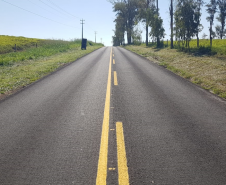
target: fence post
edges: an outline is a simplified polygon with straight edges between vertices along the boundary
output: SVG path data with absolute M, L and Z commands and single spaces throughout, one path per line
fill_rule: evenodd
M 15 43 L 15 52 L 17 52 L 17 47 Z

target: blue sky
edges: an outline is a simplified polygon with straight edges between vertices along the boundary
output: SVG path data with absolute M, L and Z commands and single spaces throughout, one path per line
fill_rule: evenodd
M 0 0 L 0 15 L 1 19 L 0 28 L 0 35 L 4 35 L 21 36 L 33 38 L 54 39 L 61 39 L 68 40 L 76 38 L 81 38 L 82 26 L 80 23 L 81 18 L 85 20 L 84 29 L 84 37 L 95 42 L 95 30 L 97 33 L 96 38 L 97 42 L 102 42 L 107 46 L 112 45 L 112 38 L 113 34 L 115 14 L 112 10 L 112 4 L 105 0 Z M 170 31 L 170 27 L 169 8 L 170 0 L 159 0 L 159 4 L 160 14 L 163 19 L 166 32 L 166 39 L 169 39 Z M 205 29 L 200 34 L 200 38 L 203 32 L 204 32 L 208 35 L 208 28 L 209 24 L 206 20 L 206 16 L 205 7 L 203 7 L 202 23 Z M 145 38 L 145 34 L 144 27 L 141 23 L 139 28 L 143 30 L 143 41 Z M 205 0 L 206 3 L 210 1 Z

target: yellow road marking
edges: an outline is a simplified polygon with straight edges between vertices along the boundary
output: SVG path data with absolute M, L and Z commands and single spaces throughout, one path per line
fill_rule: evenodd
M 118 167 L 118 181 L 119 185 L 129 185 L 129 178 L 127 162 L 126 153 L 124 137 L 123 131 L 123 127 L 122 122 L 116 122 L 116 126 L 117 144 L 117 149 Z
M 118 72 L 114 71 L 114 85 L 117 86 L 118 84 L 117 77 L 117 73 Z
M 109 168 L 110 171 L 113 171 L 117 168 Z
M 110 108 L 110 104 L 111 86 L 111 73 L 112 55 L 112 48 L 111 50 L 109 67 L 108 78 L 106 94 L 105 105 L 103 122 L 102 127 L 102 131 L 100 148 L 98 164 L 97 175 L 96 181 L 96 185 L 106 185 L 107 173 L 107 165 L 108 147 L 109 128 L 109 122 Z
M 115 64 L 115 59 L 113 59 L 113 64 Z

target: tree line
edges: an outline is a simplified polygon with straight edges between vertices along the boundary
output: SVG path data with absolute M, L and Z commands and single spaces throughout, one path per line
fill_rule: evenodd
M 221 39 L 225 38 L 226 36 L 225 22 L 226 18 L 226 0 L 207 0 L 210 2 L 206 3 L 202 0 L 169 0 L 170 4 L 169 9 L 170 22 L 171 35 L 170 33 L 171 41 L 171 48 L 173 48 L 173 43 L 174 37 L 177 41 L 181 41 L 185 47 L 189 47 L 189 43 L 192 38 L 196 37 L 197 41 L 197 47 L 199 47 L 199 33 L 203 30 L 203 26 L 201 23 L 201 11 L 203 7 L 208 14 L 206 18 L 209 23 L 209 33 L 210 45 L 212 48 L 212 39 L 217 37 Z M 140 21 L 145 25 L 146 37 L 146 44 L 148 47 L 148 37 L 150 37 L 157 42 L 157 47 L 159 47 L 161 43 L 160 41 L 165 37 L 165 30 L 163 26 L 163 20 L 159 13 L 158 0 L 108 0 L 113 6 L 113 11 L 116 12 L 115 27 L 113 39 L 113 45 L 115 46 L 123 44 L 125 40 L 124 36 L 126 32 L 128 44 L 141 40 L 141 32 L 139 29 L 135 29 L 135 27 Z M 218 22 L 218 24 L 215 29 L 213 27 L 215 15 Z M 207 37 L 204 34 L 203 37 Z

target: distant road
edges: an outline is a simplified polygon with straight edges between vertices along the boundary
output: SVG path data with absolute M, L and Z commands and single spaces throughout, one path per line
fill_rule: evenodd
M 163 68 L 120 47 L 104 47 L 78 60 L 64 68 L 35 83 L 22 91 L 0 102 L 0 185 L 91 185 L 95 184 L 124 185 L 149 185 L 153 184 L 162 185 L 226 185 L 226 102 L 219 98 L 181 78 Z

